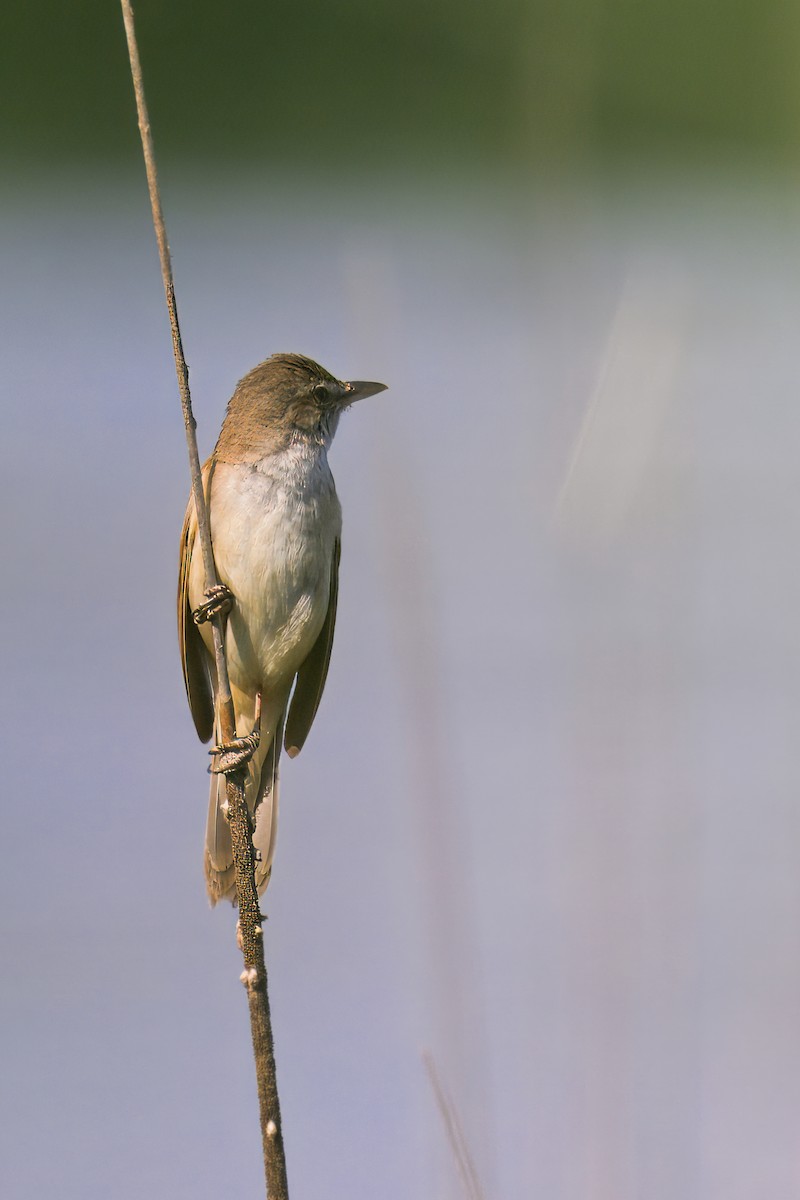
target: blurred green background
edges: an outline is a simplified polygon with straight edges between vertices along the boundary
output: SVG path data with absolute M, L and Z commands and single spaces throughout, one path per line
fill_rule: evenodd
M 136 13 L 151 110 L 162 153 L 280 159 L 287 165 L 321 163 L 344 167 L 399 163 L 447 167 L 478 158 L 496 166 L 530 169 L 552 157 L 603 159 L 618 154 L 736 154 L 743 150 L 782 161 L 795 159 L 800 137 L 798 114 L 798 7 L 783 0 L 567 0 L 434 1 L 345 0 L 333 6 L 320 0 L 214 3 L 209 0 L 139 0 Z M 6 3 L 0 16 L 0 74 L 3 98 L 0 144 L 2 155 L 57 159 L 122 158 L 137 152 L 119 9 L 114 0 L 45 0 L 33 4 Z

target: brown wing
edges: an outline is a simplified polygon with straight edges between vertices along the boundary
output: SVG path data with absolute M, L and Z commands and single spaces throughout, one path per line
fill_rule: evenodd
M 214 705 L 208 655 L 199 631 L 192 618 L 188 596 L 189 579 L 191 563 L 197 540 L 197 524 L 193 499 L 190 497 L 185 516 L 181 538 L 178 593 L 177 600 L 179 642 L 185 688 L 196 730 L 201 741 L 206 742 L 212 737 L 214 723 Z M 208 492 L 207 481 L 211 466 L 210 459 L 203 467 L 203 477 Z
M 331 566 L 329 606 L 322 629 L 310 652 L 298 672 L 294 691 L 290 705 L 285 730 L 285 746 L 291 758 L 301 750 L 308 735 L 319 705 L 327 676 L 333 640 L 338 594 L 338 572 L 340 557 L 340 540 L 336 538 Z

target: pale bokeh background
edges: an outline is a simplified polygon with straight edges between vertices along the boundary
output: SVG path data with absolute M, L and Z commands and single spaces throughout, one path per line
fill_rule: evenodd
M 410 168 L 415 140 L 395 138 L 398 162 L 377 164 L 359 141 L 341 173 L 316 145 L 314 161 L 270 163 L 264 153 L 178 157 L 169 131 L 160 163 L 202 453 L 210 450 L 234 380 L 273 350 L 301 350 L 343 376 L 385 379 L 392 389 L 345 416 L 331 456 L 345 515 L 339 623 L 327 692 L 307 750 L 284 768 L 282 826 L 268 909 L 267 943 L 291 1193 L 309 1199 L 460 1195 L 420 1055 L 428 1047 L 457 1103 L 487 1196 L 556 1200 L 794 1200 L 800 1188 L 800 920 L 797 698 L 800 693 L 800 408 L 797 404 L 800 250 L 787 95 L 747 131 L 742 97 L 723 107 L 717 70 L 691 109 L 702 146 L 701 100 L 743 145 L 699 164 L 661 149 L 638 162 L 613 158 L 579 86 L 589 35 L 566 24 L 559 35 L 583 135 L 525 153 L 524 122 L 558 105 L 556 85 L 510 129 L 502 172 L 479 145 L 455 164 Z M 3 181 L 0 226 L 4 359 L 0 448 L 7 631 L 2 656 L 6 775 L 0 906 L 2 1052 L 0 1190 L 10 1200 L 259 1195 L 261 1171 L 246 1009 L 230 910 L 207 910 L 200 863 L 208 778 L 183 695 L 174 624 L 177 542 L 188 486 L 185 446 L 145 189 L 126 104 L 119 102 L 123 149 L 45 162 L 42 120 Z M 157 8 L 141 3 L 151 46 L 157 43 Z M 449 49 L 473 44 L 452 15 Z

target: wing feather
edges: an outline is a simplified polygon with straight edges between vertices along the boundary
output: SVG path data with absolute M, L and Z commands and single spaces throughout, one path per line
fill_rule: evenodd
M 181 535 L 179 577 L 177 606 L 179 641 L 184 682 L 189 705 L 200 741 L 206 742 L 211 738 L 214 726 L 214 706 L 209 657 L 199 631 L 192 618 L 188 594 L 190 572 L 192 557 L 197 541 L 197 523 L 193 499 L 190 495 Z M 203 476 L 206 487 L 211 468 L 211 459 L 203 467 Z
M 336 538 L 331 565 L 329 605 L 323 626 L 311 650 L 299 670 L 286 722 L 285 745 L 290 757 L 294 757 L 301 750 L 308 735 L 319 705 L 327 677 L 333 640 L 338 596 L 338 572 L 340 557 L 340 540 Z

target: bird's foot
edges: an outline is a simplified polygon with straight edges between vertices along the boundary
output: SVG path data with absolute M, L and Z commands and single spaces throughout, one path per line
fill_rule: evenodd
M 195 624 L 199 625 L 212 619 L 219 615 L 227 615 L 231 609 L 234 597 L 229 588 L 223 584 L 218 584 L 206 590 L 204 594 L 207 598 L 207 602 L 201 605 L 191 613 Z
M 252 758 L 259 745 L 260 739 L 260 731 L 257 727 L 249 734 L 215 746 L 208 752 L 217 759 L 208 767 L 209 773 L 216 774 L 230 774 L 244 769 Z

